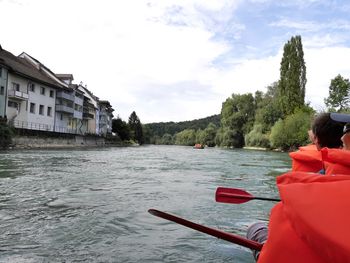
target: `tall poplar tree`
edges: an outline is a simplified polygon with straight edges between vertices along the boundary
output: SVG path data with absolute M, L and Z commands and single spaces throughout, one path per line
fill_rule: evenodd
M 280 78 L 278 90 L 278 96 L 279 102 L 283 116 L 284 117 L 293 113 L 295 109 L 303 106 L 305 97 L 306 73 L 306 68 L 304 58 L 304 54 L 302 44 L 301 36 L 295 36 L 290 39 L 284 46 L 284 51 L 283 56 L 281 61 L 280 74 Z

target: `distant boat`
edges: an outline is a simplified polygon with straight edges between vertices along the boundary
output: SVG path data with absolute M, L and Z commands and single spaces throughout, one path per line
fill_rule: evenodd
M 204 145 L 200 144 L 195 144 L 193 148 L 198 149 L 204 149 Z

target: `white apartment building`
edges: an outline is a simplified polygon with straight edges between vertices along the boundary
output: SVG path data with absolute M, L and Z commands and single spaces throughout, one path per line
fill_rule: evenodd
M 24 52 L 17 57 L 5 50 L 0 46 L 0 117 L 7 117 L 8 122 L 17 128 L 75 134 L 88 134 L 105 135 L 111 132 L 111 121 L 113 116 L 112 112 L 114 111 L 108 101 L 103 101 L 99 104 L 99 99 L 88 90 L 86 86 L 78 85 L 71 83 L 74 79 L 72 74 L 56 74 L 36 59 Z

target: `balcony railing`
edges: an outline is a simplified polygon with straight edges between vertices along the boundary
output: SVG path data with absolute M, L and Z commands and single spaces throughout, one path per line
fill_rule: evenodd
M 9 122 L 9 124 L 16 128 L 27 129 L 32 130 L 49 131 L 53 131 L 53 126 L 45 124 L 39 123 L 35 123 L 23 121 L 14 120 L 14 121 Z
M 83 117 L 83 113 L 79 111 L 74 110 L 74 112 L 73 117 L 78 119 L 82 119 Z
M 8 97 L 15 99 L 24 100 L 28 100 L 29 96 L 28 93 L 23 92 L 15 90 L 9 90 L 8 93 Z
M 65 105 L 56 105 L 56 111 L 59 112 L 63 112 L 72 114 L 74 113 L 74 109 L 71 107 L 69 107 Z
M 74 102 L 75 100 L 75 96 L 71 94 L 70 94 L 60 91 L 61 92 L 57 92 L 56 96 L 57 98 L 61 98 Z
M 94 115 L 90 113 L 83 113 L 83 119 L 94 119 Z
M 74 102 L 74 103 L 82 106 L 83 104 L 83 99 L 79 98 L 80 97 L 75 97 Z
M 83 135 L 87 133 L 86 131 L 83 131 L 79 129 L 73 129 L 65 127 L 54 126 L 45 124 L 28 122 L 24 121 L 23 121 L 14 120 L 9 122 L 9 125 L 16 128 L 20 129 L 33 130 L 43 131 L 52 132 L 65 133 Z

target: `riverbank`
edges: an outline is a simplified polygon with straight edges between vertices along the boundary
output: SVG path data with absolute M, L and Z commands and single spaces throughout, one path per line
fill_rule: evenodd
M 255 147 L 245 146 L 247 147 L 243 147 L 243 149 L 252 150 L 266 151 L 270 151 L 270 149 L 261 147 Z
M 92 147 L 98 147 L 121 146 L 129 146 L 131 145 L 126 143 L 118 140 L 108 140 L 103 137 L 91 136 L 77 136 L 63 137 L 51 137 L 33 136 L 17 135 L 12 138 L 12 143 L 10 149 L 50 149 L 69 148 Z

